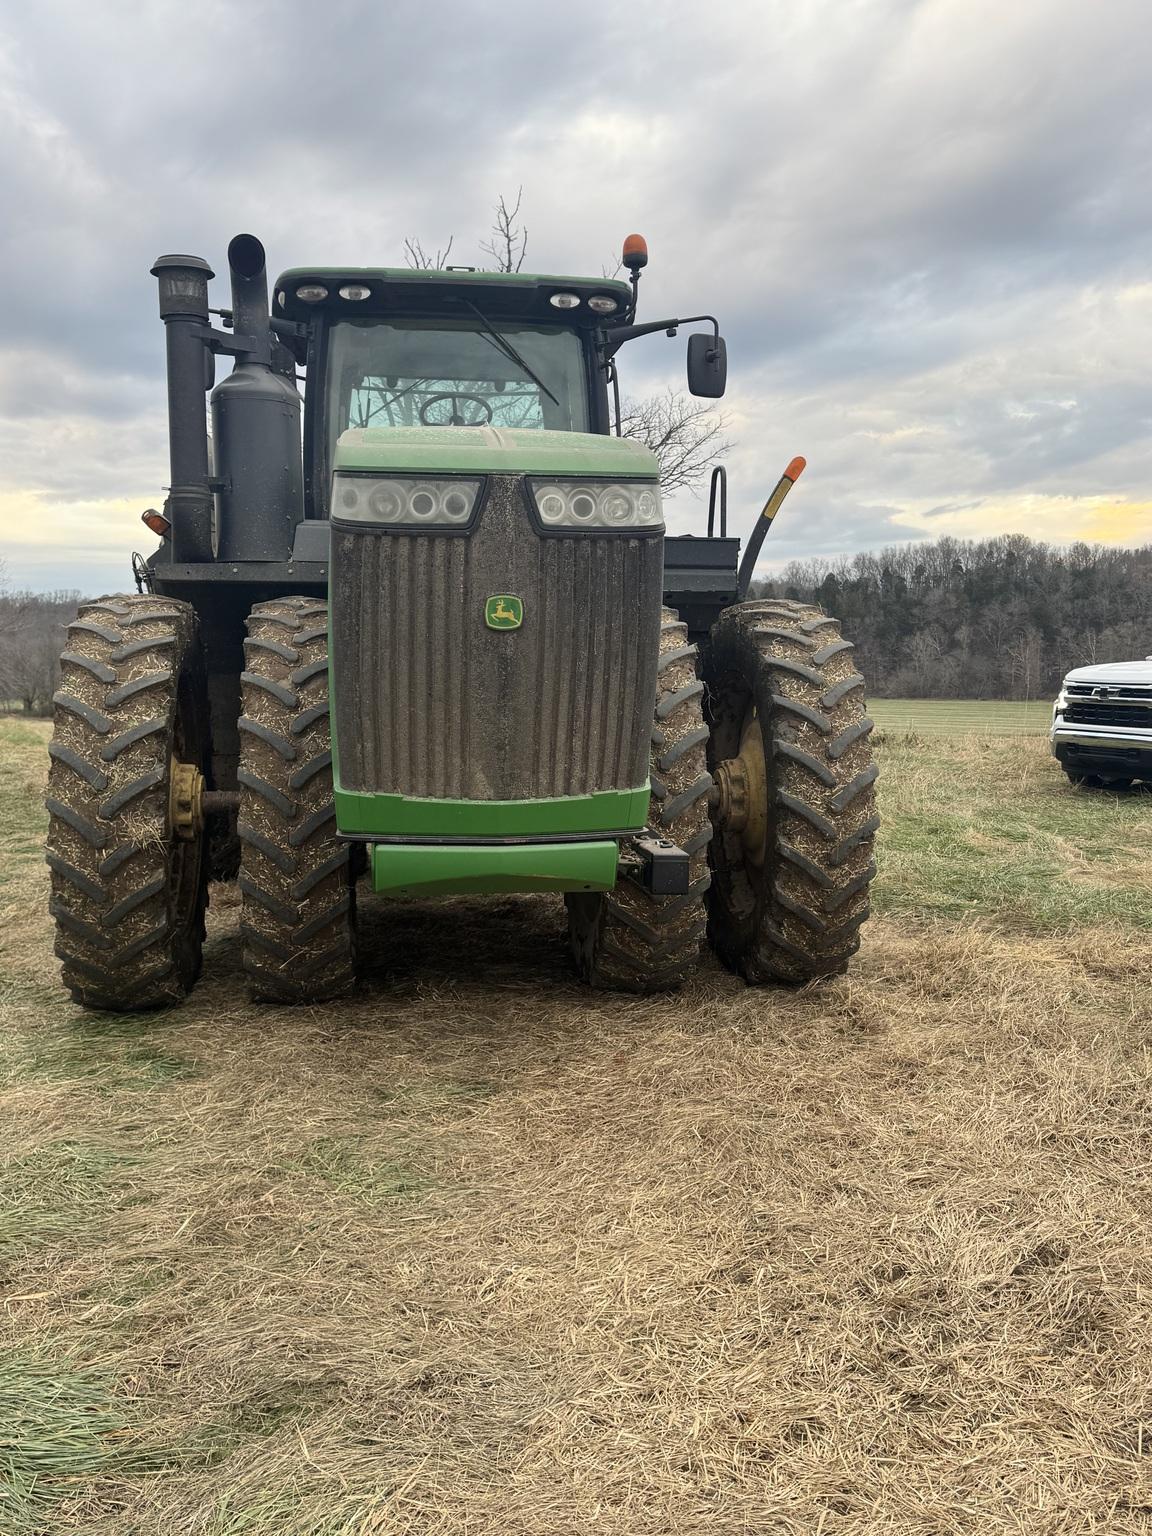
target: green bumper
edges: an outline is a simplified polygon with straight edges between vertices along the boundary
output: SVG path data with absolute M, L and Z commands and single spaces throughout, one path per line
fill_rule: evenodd
M 612 834 L 641 830 L 646 823 L 649 811 L 649 785 L 632 790 L 610 790 L 586 795 L 517 801 L 471 801 L 419 798 L 393 794 L 373 794 L 341 789 L 337 772 L 334 799 L 338 829 L 342 834 L 401 837 L 468 838 L 544 838 L 574 835 Z
M 374 844 L 370 849 L 373 890 L 399 896 L 430 896 L 461 893 L 604 891 L 614 888 L 619 845 L 611 841 L 569 843 L 501 845 L 461 845 Z

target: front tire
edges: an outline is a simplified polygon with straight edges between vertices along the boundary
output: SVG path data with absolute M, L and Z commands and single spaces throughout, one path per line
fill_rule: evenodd
M 721 959 L 752 982 L 802 982 L 841 973 L 859 945 L 859 927 L 868 915 L 868 886 L 876 870 L 872 856 L 876 818 L 873 785 L 878 773 L 869 741 L 872 725 L 864 710 L 864 682 L 851 660 L 852 645 L 841 638 L 838 624 L 815 606 L 779 600 L 749 603 L 726 610 L 713 627 L 705 671 L 712 725 L 710 764 L 716 780 L 708 934 Z
M 188 992 L 200 973 L 207 891 L 207 864 L 202 833 L 181 813 L 179 790 L 207 770 L 209 747 L 205 683 L 196 616 L 188 604 L 153 594 L 109 597 L 81 605 L 61 659 L 61 686 L 55 695 L 47 805 L 50 817 L 46 856 L 51 870 L 51 909 L 64 982 L 77 1004 L 97 1010 L 136 1011 L 172 1005 Z
M 239 836 L 241 844 L 239 883 L 244 967 L 253 1001 L 313 1004 L 348 992 L 355 983 L 354 888 L 348 846 L 336 838 L 328 691 L 328 627 L 326 602 L 302 596 L 289 596 L 256 605 L 249 616 L 242 687 Z
M 712 783 L 706 764 L 707 727 L 702 714 L 703 687 L 696 674 L 696 647 L 688 643 L 687 628 L 669 608 L 662 615 L 650 768 L 651 796 L 648 826 L 690 854 L 689 891 L 677 896 L 654 896 L 632 880 L 623 880 L 609 893 L 567 895 L 571 948 L 582 978 L 595 987 L 649 994 L 672 989 L 692 975 L 700 963 L 705 927 L 704 895 L 709 882 L 707 847 L 712 834 L 706 802 Z

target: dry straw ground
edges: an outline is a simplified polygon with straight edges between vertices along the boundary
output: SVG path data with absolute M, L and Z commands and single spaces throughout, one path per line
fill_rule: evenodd
M 1149 1095 L 1152 794 L 1090 794 L 1069 788 L 1037 740 L 890 740 L 883 745 L 885 834 L 877 916 L 850 977 L 808 992 L 755 992 L 712 968 L 677 1001 L 594 996 L 572 983 L 551 901 L 520 899 L 368 908 L 370 979 L 354 1004 L 297 1012 L 249 1008 L 241 999 L 230 893 L 215 906 L 204 984 L 188 1006 L 153 1019 L 83 1017 L 56 990 L 39 849 L 43 730 L 9 724 L 2 758 L 5 1149 L 0 1228 L 5 1300 L 0 1358 L 0 1528 L 6 1536 L 393 1536 L 656 1536 L 667 1532 L 1071 1536 L 1152 1529 L 1152 1160 Z

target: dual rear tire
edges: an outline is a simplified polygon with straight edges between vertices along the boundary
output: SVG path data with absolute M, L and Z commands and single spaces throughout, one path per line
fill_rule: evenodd
M 877 822 L 873 785 L 877 776 L 864 704 L 864 684 L 836 622 L 814 606 L 777 600 L 738 605 L 720 616 L 701 659 L 675 614 L 665 609 L 651 763 L 650 828 L 680 844 L 691 856 L 689 892 L 659 898 L 626 881 L 604 896 L 568 897 L 571 944 L 582 976 L 594 985 L 644 992 L 663 991 L 690 976 L 699 964 L 705 933 L 720 959 L 751 982 L 802 983 L 842 973 L 859 946 L 859 928 L 869 913 L 868 888 L 875 871 L 872 855 Z
M 143 593 L 84 604 L 70 626 L 55 707 L 48 794 L 51 901 L 64 982 L 76 1002 L 92 1009 L 127 1012 L 167 1006 L 184 997 L 200 975 L 209 860 L 201 806 L 210 760 L 204 668 L 196 615 L 186 603 Z M 253 1000 L 305 1003 L 340 995 L 354 982 L 354 894 L 348 846 L 335 838 L 329 720 L 326 604 L 299 596 L 256 605 L 249 617 L 242 688 L 239 831 L 242 955 Z

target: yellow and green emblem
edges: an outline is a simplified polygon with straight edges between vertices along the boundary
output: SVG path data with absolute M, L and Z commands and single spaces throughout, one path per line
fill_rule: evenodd
M 485 604 L 485 622 L 489 628 L 500 630 L 510 630 L 519 628 L 523 620 L 523 604 L 521 598 L 511 595 L 503 594 L 488 597 Z

